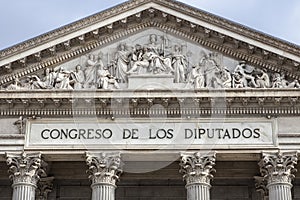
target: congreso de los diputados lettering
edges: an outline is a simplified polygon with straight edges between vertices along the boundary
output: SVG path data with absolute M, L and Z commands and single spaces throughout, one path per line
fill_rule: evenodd
M 199 9 L 174 0 L 131 0 L 52 31 L 0 51 L 0 200 L 145 200 L 268 200 L 283 200 L 300 199 L 300 179 L 298 157 L 300 146 L 300 47 Z

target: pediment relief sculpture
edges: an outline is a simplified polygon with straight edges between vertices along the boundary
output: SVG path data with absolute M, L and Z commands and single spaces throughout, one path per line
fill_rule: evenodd
M 66 89 L 70 90 L 93 89 L 99 89 L 103 90 L 112 89 L 127 89 L 129 81 L 134 77 L 140 76 L 144 79 L 150 78 L 154 78 L 158 75 L 166 75 L 172 78 L 172 88 L 181 89 L 223 88 L 227 89 L 232 88 L 300 88 L 299 80 L 287 80 L 284 73 L 273 72 L 249 65 L 244 61 L 239 61 L 224 56 L 220 53 L 211 51 L 202 47 L 157 30 L 153 30 L 149 35 L 149 30 L 132 36 L 123 41 L 95 50 L 84 56 L 65 63 L 53 68 L 46 68 L 43 74 L 34 74 L 20 79 L 15 79 L 13 83 L 2 89 L 9 90 L 38 89 Z

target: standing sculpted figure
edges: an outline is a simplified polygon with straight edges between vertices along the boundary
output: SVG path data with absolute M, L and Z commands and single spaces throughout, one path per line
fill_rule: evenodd
M 187 68 L 187 62 L 186 57 L 182 54 L 182 50 L 180 46 L 176 45 L 174 47 L 174 53 L 172 57 L 172 64 L 174 71 L 174 77 L 175 75 L 174 82 L 176 83 L 185 82 L 185 72 Z
M 194 88 L 197 89 L 205 88 L 205 79 L 204 75 L 203 66 L 199 65 L 197 66 L 193 65 L 191 72 L 189 74 L 188 80 L 188 84 L 194 85 Z
M 116 53 L 115 58 L 115 75 L 118 80 L 123 83 L 126 82 L 127 82 L 127 75 L 129 60 L 129 53 L 126 49 L 126 45 L 123 43 L 119 45 L 118 50 Z
M 221 81 L 216 79 L 220 79 L 219 78 L 217 75 L 221 70 L 214 58 L 215 57 L 215 53 L 209 53 L 209 56 L 206 55 L 204 56 L 202 61 L 205 67 L 205 77 L 206 87 L 208 88 L 212 88 L 221 87 L 220 85 Z
M 95 55 L 91 54 L 90 54 L 86 63 L 86 66 L 84 71 L 85 77 L 85 82 L 83 86 L 85 88 L 94 88 L 94 87 L 96 80 L 96 71 L 97 71 L 96 67 L 97 61 Z
M 81 89 L 83 88 L 83 84 L 85 80 L 84 72 L 81 69 L 81 65 L 76 65 L 75 70 L 76 71 L 71 72 L 70 77 L 71 75 L 71 79 L 70 84 L 74 86 L 72 87 L 75 89 Z

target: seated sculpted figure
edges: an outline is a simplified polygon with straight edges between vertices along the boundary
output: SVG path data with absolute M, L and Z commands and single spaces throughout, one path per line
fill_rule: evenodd
M 241 61 L 236 67 L 234 71 L 234 74 L 239 73 L 242 78 L 244 82 L 244 87 L 257 87 L 257 85 L 255 81 L 255 79 L 251 74 L 247 73 L 245 67 L 246 69 L 246 65 L 245 61 Z
M 293 80 L 295 81 L 289 82 L 289 81 L 285 79 L 285 75 L 283 73 L 279 74 L 280 73 L 275 73 L 273 76 L 272 83 L 272 87 L 275 88 L 300 88 L 300 84 L 298 80 Z
M 139 74 L 143 74 L 148 72 L 149 68 L 149 59 L 147 49 L 143 49 L 141 45 L 137 44 L 135 47 L 133 52 L 131 56 L 131 64 L 132 66 L 130 70 L 128 70 L 127 74 L 132 74 L 134 73 Z
M 81 65 L 76 65 L 75 70 L 76 71 L 71 72 L 70 77 L 71 79 L 70 84 L 74 86 L 72 87 L 75 89 L 81 89 L 83 88 L 84 80 L 85 82 L 85 77 L 84 73 L 81 69 Z
M 200 66 L 195 66 L 195 64 L 192 68 L 192 69 L 188 76 L 188 84 L 194 85 L 194 88 L 197 89 L 204 88 L 205 86 L 205 79 L 204 75 L 203 66 L 199 65 Z
M 56 75 L 54 81 L 54 88 L 61 89 L 73 89 L 70 84 L 70 72 L 65 70 L 63 67 L 61 67 L 56 71 Z
M 97 84 L 97 88 L 102 89 L 118 89 L 120 88 L 118 83 L 116 77 L 112 76 L 106 67 L 100 66 L 99 65 L 99 69 L 97 71 L 97 79 L 98 77 Z
M 216 78 L 216 83 L 219 87 L 224 88 L 231 88 L 232 84 L 232 79 L 231 74 L 228 68 L 226 67 L 222 67 L 222 69 L 216 74 L 217 80 Z
M 164 55 L 164 51 L 163 46 L 157 43 L 158 39 L 157 40 L 157 35 L 153 34 L 151 34 L 149 39 L 150 41 L 148 45 L 146 46 L 148 51 L 148 55 L 150 59 L 149 61 L 150 61 L 149 65 L 150 71 L 156 74 L 159 73 L 167 73 L 167 74 L 174 71 L 174 70 L 171 65 L 172 65 L 171 58 Z
M 232 77 L 232 87 L 235 88 L 243 88 L 247 87 L 245 85 L 245 81 L 243 76 L 238 72 L 236 73 L 234 73 Z
M 269 88 L 270 86 L 270 81 L 269 76 L 266 72 L 266 70 L 259 70 L 261 69 L 257 70 L 258 74 L 256 76 L 256 82 L 257 88 Z

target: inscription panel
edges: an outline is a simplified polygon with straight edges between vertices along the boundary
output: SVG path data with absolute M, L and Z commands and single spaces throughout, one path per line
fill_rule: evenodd
M 265 120 L 257 121 L 245 119 L 245 120 L 221 120 L 216 119 L 210 120 L 198 120 L 194 119 L 188 120 L 182 120 L 148 119 L 137 119 L 133 121 L 127 120 L 96 120 L 92 119 L 80 120 L 51 120 L 43 119 L 41 120 L 28 120 L 26 130 L 26 139 L 25 148 L 34 149 L 38 148 L 47 149 L 51 148 L 66 149 L 163 149 L 178 149 L 203 148 L 207 149 L 224 148 L 241 148 L 274 147 L 276 144 L 276 121 L 272 120 Z

